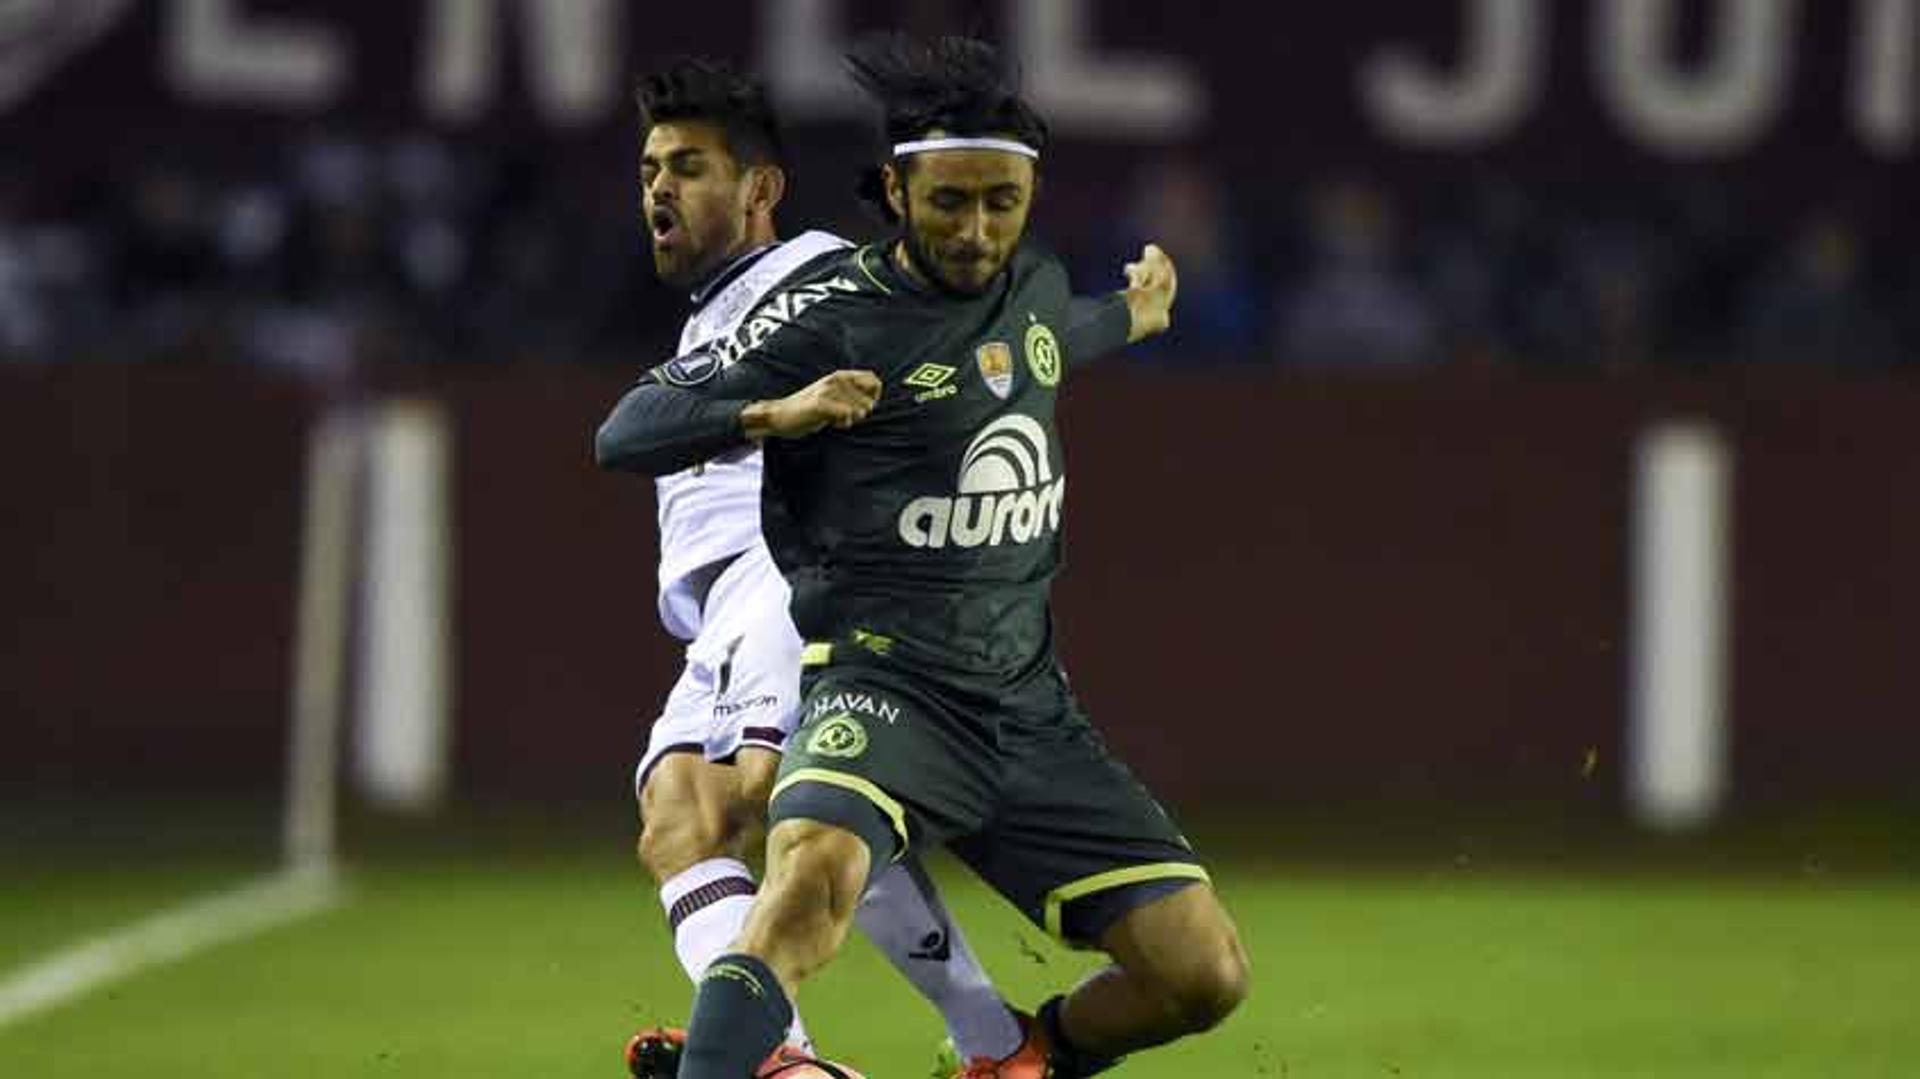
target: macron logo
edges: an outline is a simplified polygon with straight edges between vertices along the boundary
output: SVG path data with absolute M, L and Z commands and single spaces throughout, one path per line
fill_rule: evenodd
M 897 527 L 903 542 L 921 548 L 997 546 L 1007 541 L 1026 543 L 1058 530 L 1066 478 L 1054 476 L 1045 430 L 1029 416 L 1010 413 L 992 422 L 973 439 L 963 458 L 958 477 L 956 497 L 923 496 L 910 502 L 901 513 Z

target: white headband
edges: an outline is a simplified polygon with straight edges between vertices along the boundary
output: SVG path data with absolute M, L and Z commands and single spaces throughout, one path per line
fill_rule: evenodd
M 892 149 L 893 155 L 897 157 L 926 152 L 946 150 L 991 150 L 1011 153 L 1037 160 L 1040 156 L 1037 150 L 1023 143 L 1009 139 L 987 138 L 939 137 L 895 144 Z

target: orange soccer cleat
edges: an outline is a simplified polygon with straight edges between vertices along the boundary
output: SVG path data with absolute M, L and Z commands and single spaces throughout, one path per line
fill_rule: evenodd
M 1049 1055 L 1038 1024 L 1032 1016 L 1016 1011 L 1015 1015 L 1023 1035 L 1023 1041 L 1013 1053 L 998 1060 L 986 1057 L 973 1057 L 952 1075 L 952 1079 L 1046 1079 L 1049 1073 Z

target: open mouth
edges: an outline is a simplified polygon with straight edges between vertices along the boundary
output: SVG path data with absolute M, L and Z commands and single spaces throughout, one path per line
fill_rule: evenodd
M 655 207 L 649 217 L 652 238 L 655 244 L 670 243 L 679 236 L 680 229 L 678 219 L 672 211 L 665 207 Z

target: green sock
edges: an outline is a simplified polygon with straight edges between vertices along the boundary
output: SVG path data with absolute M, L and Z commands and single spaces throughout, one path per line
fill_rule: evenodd
M 794 1011 L 773 971 L 757 958 L 743 953 L 719 956 L 705 971 L 697 989 L 679 1069 L 679 1079 L 739 1079 L 751 1075 L 784 1038 Z

